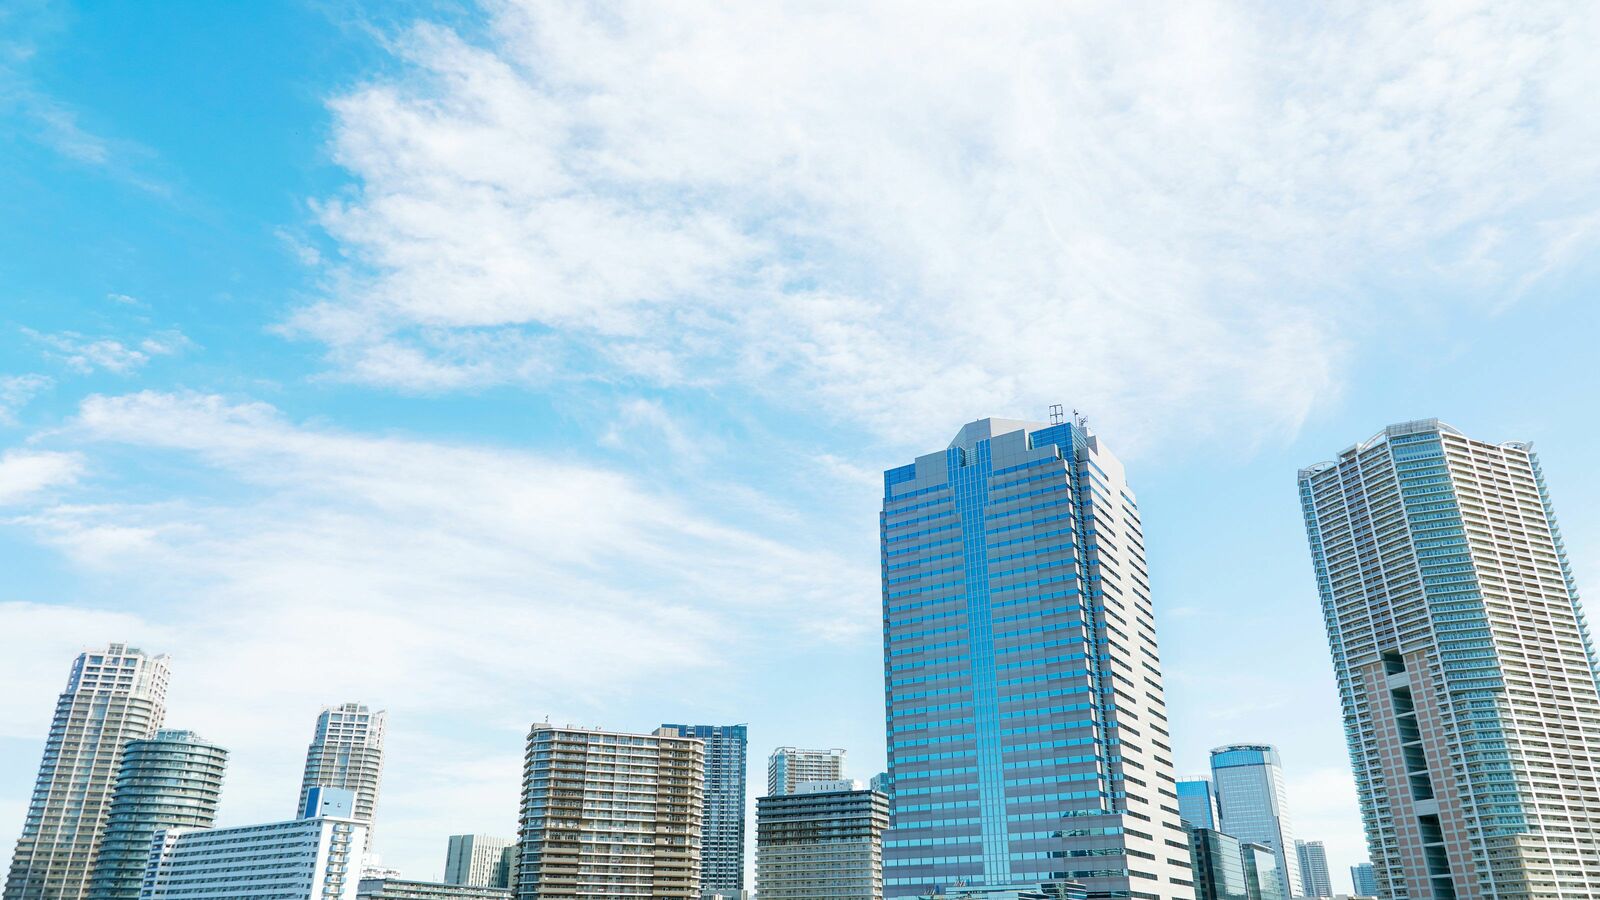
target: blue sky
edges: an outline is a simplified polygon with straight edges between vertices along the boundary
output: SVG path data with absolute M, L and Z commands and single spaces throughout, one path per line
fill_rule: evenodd
M 1590 114 L 1600 13 L 1580 3 L 1386 4 L 1337 12 L 1272 4 L 1018 4 L 999 13 L 894 5 L 420 4 L 365 9 L 324 3 L 119 5 L 24 2 L 0 10 L 0 671 L 0 827 L 19 826 L 55 694 L 80 646 L 127 639 L 175 657 L 169 718 L 235 750 L 221 816 L 230 823 L 288 816 L 318 706 L 358 698 L 392 712 L 379 851 L 408 875 L 438 877 L 448 833 L 513 833 L 521 739 L 534 719 L 645 729 L 665 721 L 750 722 L 755 757 L 781 744 L 847 747 L 862 778 L 883 764 L 875 517 L 882 470 L 944 445 L 963 422 L 989 414 L 1039 418 L 1054 401 L 1080 409 L 1127 464 L 1144 513 L 1180 770 L 1200 771 L 1211 745 L 1265 739 L 1283 749 L 1298 835 L 1327 841 L 1336 876 L 1364 855 L 1294 489 L 1294 473 L 1395 421 L 1436 415 L 1480 438 L 1533 440 L 1541 453 L 1582 588 L 1600 573 L 1600 488 L 1593 477 L 1600 120 Z

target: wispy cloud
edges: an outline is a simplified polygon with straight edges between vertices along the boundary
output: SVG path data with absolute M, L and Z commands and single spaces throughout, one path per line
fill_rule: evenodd
M 82 458 L 70 453 L 12 450 L 0 455 L 0 506 L 14 504 L 52 488 L 70 484 L 76 481 L 82 469 Z
M 31 373 L 22 375 L 0 376 L 0 424 L 14 424 L 17 412 L 39 393 L 52 385 L 53 381 L 46 376 Z
M 110 338 L 90 338 L 75 332 L 43 333 L 23 328 L 24 333 L 47 348 L 50 355 L 79 373 L 87 374 L 102 370 L 121 375 L 131 374 L 144 366 L 156 357 L 174 355 L 192 347 L 193 343 L 179 331 L 169 330 L 131 342 Z
M 1337 391 L 1351 340 L 1387 313 L 1352 295 L 1372 273 L 1430 267 L 1445 288 L 1414 303 L 1492 302 L 1528 273 L 1571 253 L 1552 248 L 1574 229 L 1546 236 L 1524 226 L 1595 208 L 1600 127 L 1575 85 L 1600 79 L 1592 53 L 1600 12 L 1567 3 L 1402 4 L 1331 13 L 1205 3 L 1131 10 L 1124 4 L 1032 4 L 1002 16 L 954 6 L 627 5 L 603 14 L 582 3 L 495 3 L 486 44 L 423 24 L 395 40 L 410 69 L 334 99 L 335 153 L 362 190 L 318 203 L 319 220 L 355 265 L 333 272 L 327 298 L 296 313 L 289 330 L 325 342 L 342 377 L 426 391 L 566 377 L 625 378 L 656 385 L 754 383 L 773 400 L 902 437 L 961 410 L 1026 410 L 1067 399 L 1126 436 L 1282 433 Z

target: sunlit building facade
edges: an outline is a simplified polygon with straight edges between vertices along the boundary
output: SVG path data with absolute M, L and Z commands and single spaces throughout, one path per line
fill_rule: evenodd
M 1284 897 L 1301 897 L 1302 887 L 1279 756 L 1275 748 L 1264 744 L 1238 744 L 1218 748 L 1211 751 L 1212 783 L 1216 794 L 1220 830 L 1245 842 L 1253 842 L 1270 848 L 1276 858 L 1273 868 L 1281 880 L 1281 891 Z
M 1138 506 L 1119 461 L 1081 421 L 1048 425 L 986 418 L 963 426 L 947 448 L 885 472 L 880 526 L 889 779 L 893 825 L 884 848 L 885 894 L 890 897 L 1065 892 L 1080 883 L 1090 897 L 1174 900 L 1193 897 L 1187 838 L 1178 812 L 1159 658 Z
M 59 697 L 35 786 L 4 889 L 3 900 L 78 900 L 86 895 L 111 809 L 115 785 L 128 741 L 152 738 L 162 724 L 170 674 L 167 656 L 154 656 L 117 642 L 102 650 L 87 651 L 76 657 L 64 692 Z
M 1480 442 L 1434 418 L 1395 425 L 1298 474 L 1300 494 L 1378 893 L 1389 900 L 1426 900 L 1600 897 L 1600 704 L 1593 651 L 1539 461 L 1527 442 Z

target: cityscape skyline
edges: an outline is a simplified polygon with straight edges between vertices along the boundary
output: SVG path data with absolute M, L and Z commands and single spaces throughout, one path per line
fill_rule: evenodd
M 1207 778 L 1166 778 L 1173 783 L 1173 800 L 1183 811 L 1184 828 L 1191 828 L 1190 816 L 1212 817 L 1224 839 L 1235 839 L 1245 846 L 1247 841 L 1255 841 L 1259 853 L 1272 852 L 1278 860 L 1266 864 L 1273 872 L 1272 879 L 1282 881 L 1283 896 L 1301 896 L 1301 891 L 1294 883 L 1300 879 L 1297 869 L 1305 864 L 1309 853 L 1313 853 L 1325 880 L 1317 882 L 1320 890 L 1332 891 L 1331 883 L 1325 877 L 1329 867 L 1322 841 L 1295 840 L 1291 835 L 1280 762 L 1275 749 L 1268 745 L 1234 744 L 1211 750 L 1211 776 Z M 301 791 L 300 806 L 306 805 L 306 792 L 318 781 L 327 782 L 329 786 L 350 787 L 348 806 L 358 821 L 372 814 L 355 810 L 372 810 L 376 804 L 376 792 L 381 779 L 383 737 L 386 725 L 386 712 L 371 713 L 366 704 L 348 702 L 323 708 L 318 720 L 316 736 L 309 751 Z M 1083 428 L 1080 420 L 1072 423 L 1047 426 L 1012 420 L 979 420 L 964 428 L 953 443 L 951 453 L 962 453 L 962 460 L 973 457 L 986 471 L 990 438 L 1004 437 L 1013 443 L 1027 436 L 1027 449 L 1030 454 L 1035 442 L 1055 433 L 1072 434 L 1072 447 L 1099 447 L 1092 434 Z M 766 768 L 770 787 L 774 779 L 808 785 L 820 785 L 825 783 L 813 779 L 843 776 L 845 769 L 843 763 L 848 751 L 842 748 L 827 750 L 803 750 L 789 745 L 775 748 L 768 758 Z M 665 725 L 655 729 L 654 736 L 679 735 L 707 738 L 699 743 L 702 752 L 726 738 L 733 742 L 726 748 L 718 747 L 716 755 L 724 761 L 717 765 L 707 765 L 704 774 L 696 768 L 702 799 L 704 787 L 715 778 L 727 778 L 721 772 L 732 757 L 742 760 L 746 757 L 747 726 L 697 726 Z M 155 690 L 148 702 L 153 702 L 154 718 L 148 728 L 158 728 L 164 713 L 162 704 L 168 684 L 167 668 L 169 657 L 163 654 L 155 659 L 155 674 L 137 674 L 126 678 L 118 674 L 119 659 L 112 659 L 111 678 L 120 680 L 105 683 L 123 690 L 135 685 L 153 685 L 139 690 Z M 83 652 L 75 664 L 67 695 L 63 694 L 60 704 L 83 705 L 80 701 L 69 701 L 82 672 L 86 672 L 90 683 L 99 685 L 104 677 L 101 673 L 100 656 L 91 656 L 92 648 Z M 1455 436 L 1459 433 L 1432 420 L 1390 426 L 1386 433 L 1392 439 L 1397 435 L 1442 433 Z M 1582 656 L 1588 640 L 1579 623 L 1574 629 L 1584 683 L 1592 689 L 1600 686 L 1600 675 L 1592 665 L 1592 657 Z M 1537 490 L 1531 502 L 1540 507 L 1538 522 L 1546 521 L 1549 490 L 1535 464 L 1531 482 Z M 1101 450 L 1098 457 L 1090 455 L 1085 460 L 1097 460 L 1099 464 L 1081 463 L 1093 467 L 1096 479 L 1108 478 L 1107 467 L 1120 474 L 1120 465 Z M 905 481 L 913 471 L 922 473 L 920 461 L 917 467 L 905 466 L 885 472 L 886 485 Z M 192 732 L 162 731 L 148 735 L 153 738 L 173 739 L 180 748 L 184 743 L 198 740 Z M 147 659 L 142 651 L 128 649 L 126 644 L 112 643 L 107 650 L 98 652 L 115 656 L 126 654 L 135 661 Z M 221 767 L 217 764 L 217 783 L 201 791 L 209 791 L 212 798 L 205 822 L 215 815 L 215 799 L 220 783 Z M 1526 443 L 1512 442 L 1490 449 L 1494 452 L 1509 451 L 1526 455 Z M 1002 459 L 1014 462 L 1032 457 L 1020 453 L 1019 445 L 1004 451 Z M 1559 585 L 1562 605 L 1569 606 L 1570 574 Z M 1327 537 L 1313 530 L 1313 549 L 1320 566 L 1319 542 Z M 155 808 L 162 800 L 153 793 L 148 800 L 139 801 L 147 808 Z M 130 737 L 129 748 L 145 743 L 141 736 Z M 941 690 L 930 694 L 924 691 L 913 697 L 942 695 L 950 692 Z M 226 757 L 226 752 L 211 746 L 206 752 Z M 1119 489 L 1124 501 L 1131 502 L 1126 485 Z M 702 815 L 710 814 L 712 803 L 704 801 Z M 17 871 L 27 872 L 30 866 L 24 863 L 20 870 L 13 867 L 13 882 Z M 905 608 L 920 609 L 931 601 L 924 601 Z M 844 781 L 835 790 L 849 788 L 853 782 Z M 1350 866 L 1352 882 L 1360 866 Z M 710 762 L 708 756 L 702 755 L 697 765 Z M 348 749 L 341 751 L 332 748 L 341 744 L 348 744 Z M 893 784 L 892 772 L 884 776 L 887 783 Z M 888 857 L 905 856 L 891 849 Z M 907 596 L 903 590 L 897 595 L 886 593 L 886 597 Z M 889 896 L 895 896 L 892 876 Z M 1302 470 L 1301 476 L 1303 483 L 1309 470 Z M 757 766 L 756 761 L 750 761 L 746 769 Z M 927 633 L 941 633 L 951 629 L 945 628 Z M 952 754 L 942 753 L 935 756 L 942 759 Z M 1135 545 L 1138 537 L 1136 529 L 1132 534 Z M 1558 538 L 1555 553 L 1561 553 Z M 889 847 L 906 841 L 891 841 Z M 1465 476 L 1458 473 L 1454 476 L 1458 481 Z M 756 865 L 751 861 L 746 867 L 753 869 Z M 896 709 L 891 697 L 890 710 Z M 1245 869 L 1252 869 L 1247 858 Z M 928 678 L 916 679 L 919 685 Z M 1047 692 L 1050 697 L 1061 692 Z M 1250 774 L 1258 770 L 1267 774 Z M 373 857 L 374 866 L 380 857 Z M 895 837 L 892 828 L 888 836 Z M 904 838 L 910 832 L 900 832 Z M 114 805 L 107 802 L 107 810 Z M 904 864 L 889 862 L 891 866 Z M 854 783 L 859 788 L 865 784 Z M 939 788 L 947 791 L 955 788 Z
M 173 660 L 165 726 L 192 730 L 230 752 L 217 826 L 273 822 L 291 813 L 316 710 L 356 698 L 391 715 L 373 851 L 411 878 L 440 879 L 447 834 L 514 834 L 526 729 L 539 719 L 645 732 L 663 722 L 748 724 L 747 807 L 773 747 L 847 747 L 856 778 L 885 771 L 877 519 L 884 468 L 945 445 L 958 425 L 985 414 L 1048 422 L 1051 404 L 1086 417 L 1125 462 L 1138 494 L 1176 773 L 1207 772 L 1209 749 L 1234 742 L 1277 746 L 1297 837 L 1323 841 L 1335 888 L 1368 856 L 1294 473 L 1391 425 L 1436 416 L 1475 439 L 1535 444 L 1580 589 L 1600 585 L 1600 482 L 1591 471 L 1600 235 L 1592 101 L 1600 8 L 1574 0 L 1364 5 L 1180 4 L 1143 10 L 1025 0 L 1006 16 L 955 4 L 570 4 L 548 0 L 170 5 L 159 17 L 136 5 L 30 0 L 0 6 L 0 194 L 0 681 L 0 847 L 26 819 L 62 676 L 77 652 L 121 641 Z

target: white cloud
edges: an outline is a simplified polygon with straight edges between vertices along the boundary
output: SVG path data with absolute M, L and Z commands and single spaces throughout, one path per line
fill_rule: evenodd
M 27 335 L 50 349 L 50 355 L 58 359 L 75 371 L 85 374 L 103 370 L 122 375 L 128 375 L 148 364 L 155 357 L 174 355 L 194 346 L 189 339 L 174 329 L 143 338 L 132 343 L 109 338 L 89 338 L 75 332 L 42 333 L 29 329 L 23 329 Z
M 46 490 L 75 482 L 82 470 L 82 459 L 72 453 L 11 450 L 0 455 L 0 506 L 18 503 Z
M 52 385 L 52 379 L 37 373 L 13 376 L 0 376 L 0 424 L 11 424 L 15 422 L 16 413 L 36 395 Z
M 320 202 L 320 221 L 356 266 L 331 273 L 328 297 L 296 314 L 289 330 L 325 341 L 342 377 L 426 391 L 573 376 L 626 377 L 661 384 L 737 382 L 894 436 L 943 434 L 954 411 L 1027 411 L 1059 399 L 1081 406 L 1125 436 L 1232 429 L 1260 436 L 1292 428 L 1336 388 L 1354 333 L 1384 319 L 1385 309 L 1352 297 L 1366 277 L 1428 267 L 1440 281 L 1434 295 L 1496 298 L 1529 272 L 1572 254 L 1529 223 L 1561 221 L 1596 207 L 1598 125 L 1577 85 L 1596 81 L 1597 10 L 1568 3 L 1384 5 L 1338 13 L 1227 5 L 1032 4 L 1002 14 L 956 5 L 627 5 L 603 12 L 579 3 L 497 2 L 482 46 L 424 24 L 396 40 L 411 67 L 333 100 L 336 158 L 360 180 L 361 192 Z
M 814 646 L 871 635 L 877 626 L 875 570 L 730 525 L 628 476 L 573 461 L 523 452 L 351 434 L 296 424 L 268 405 L 206 395 L 146 393 L 86 399 L 74 424 L 39 439 L 70 443 L 89 458 L 106 451 L 128 466 L 125 489 L 106 479 L 10 519 L 81 565 L 91 605 L 99 593 L 163 626 L 160 645 L 176 656 L 171 724 L 199 729 L 236 752 L 223 812 L 233 822 L 287 814 L 316 707 L 358 697 L 390 708 L 399 729 L 390 757 L 395 816 L 379 830 L 382 847 L 403 860 L 431 857 L 441 820 L 483 830 L 491 813 L 508 829 L 516 798 L 516 767 L 503 771 L 501 756 L 515 758 L 526 725 L 547 713 L 620 714 L 636 696 L 658 710 L 682 702 L 674 686 L 697 673 L 734 672 L 776 647 Z M 453 798 L 439 795 L 432 773 L 481 764 L 489 771 Z M 37 724 L 0 722 L 0 734 Z

